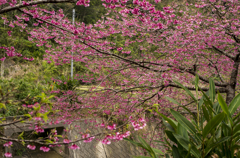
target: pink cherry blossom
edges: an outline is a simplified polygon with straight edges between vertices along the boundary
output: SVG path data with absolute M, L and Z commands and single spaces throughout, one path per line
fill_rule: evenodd
M 9 142 L 6 142 L 3 146 L 7 147 L 12 145 L 13 144 L 10 140 Z
M 72 140 L 64 139 L 63 142 L 66 143 L 70 143 L 71 141 Z
M 74 144 L 69 147 L 69 148 L 74 150 L 79 149 L 81 148 L 75 144 Z
M 12 154 L 8 152 L 4 154 L 6 158 L 7 157 L 12 157 Z
M 51 149 L 45 146 L 41 146 L 43 147 L 40 147 L 40 151 L 41 149 L 43 152 L 47 152 Z
M 27 149 L 28 148 L 32 150 L 35 150 L 36 146 L 34 145 L 27 145 Z

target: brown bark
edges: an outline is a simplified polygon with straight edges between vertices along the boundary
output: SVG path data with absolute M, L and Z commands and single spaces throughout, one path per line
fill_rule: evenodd
M 229 85 L 225 88 L 227 88 L 226 99 L 226 103 L 229 105 L 235 96 L 236 85 L 237 81 L 238 70 L 239 68 L 240 60 L 239 58 L 240 54 L 238 54 L 235 59 L 234 62 L 233 69 L 231 73 Z

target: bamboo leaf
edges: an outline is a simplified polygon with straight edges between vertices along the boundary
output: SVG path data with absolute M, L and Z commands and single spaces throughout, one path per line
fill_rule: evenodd
M 226 103 L 220 93 L 218 91 L 218 101 L 222 109 L 226 115 L 227 115 L 230 122 L 233 127 L 233 121 L 229 112 L 228 107 Z
M 137 146 L 141 147 L 145 149 L 145 148 L 142 144 L 129 139 L 125 138 L 122 138 L 127 141 L 128 141 L 133 144 Z
M 159 156 L 159 154 L 164 155 L 164 154 L 161 150 L 154 148 L 151 149 L 156 153 L 154 154 L 158 154 Z
M 213 103 L 215 99 L 215 93 L 216 95 L 215 90 L 215 86 L 214 82 L 212 78 L 210 78 L 209 81 L 210 86 L 209 89 L 209 93 L 210 99 Z
M 196 102 L 197 102 L 197 100 L 191 92 L 184 86 L 180 83 L 176 81 L 173 82 L 175 83 L 187 92 L 189 96 L 191 96 L 192 99 Z
M 206 136 L 210 133 L 212 129 L 216 128 L 223 119 L 224 119 L 225 115 L 224 113 L 221 113 L 217 115 L 212 118 L 207 124 L 204 128 L 203 131 L 203 138 L 204 140 Z
M 218 91 L 218 101 L 221 107 L 224 112 L 224 113 L 228 115 L 229 113 L 229 111 L 226 103 L 220 93 Z
M 182 127 L 183 126 L 179 123 L 177 127 L 177 133 L 182 136 L 189 141 L 188 133 L 186 129 Z
M 213 107 L 213 103 L 212 102 L 204 91 L 199 87 L 199 88 L 202 93 L 204 97 L 203 100 L 205 100 L 206 98 L 207 103 L 212 107 Z
M 173 120 L 167 117 L 159 112 L 158 112 L 157 108 L 155 111 L 162 117 L 164 118 L 162 119 L 165 119 L 174 129 L 175 131 L 177 128 L 177 123 Z
M 196 134 L 196 128 L 192 125 L 193 124 L 189 121 L 183 116 L 179 113 L 171 109 L 172 110 L 170 110 L 172 114 L 179 123 L 187 130 L 193 134 Z
M 6 107 L 4 103 L 0 103 L 0 108 L 2 108 L 6 109 Z
M 165 132 L 168 138 L 173 142 L 177 144 L 177 141 L 173 134 L 173 132 L 166 130 L 165 131 Z
M 153 157 L 145 156 L 133 156 L 133 158 L 151 158 Z
M 229 106 L 229 111 L 230 115 L 233 115 L 237 109 L 240 105 L 240 93 L 235 97 L 234 98 L 231 102 Z
M 237 124 L 233 129 L 233 135 L 239 131 L 240 131 L 240 124 Z
M 205 106 L 202 106 L 202 110 L 203 110 L 204 117 L 207 121 L 208 123 L 209 121 L 209 115 L 208 111 L 207 111 Z
M 178 149 L 175 145 L 173 145 L 172 150 L 172 152 L 173 158 L 180 158 L 180 155 Z
M 212 150 L 218 146 L 222 143 L 225 142 L 231 138 L 230 136 L 226 137 L 225 137 L 216 142 L 211 144 L 206 147 L 205 152 L 205 156 Z
M 139 136 L 138 137 L 139 141 L 141 142 L 143 146 L 147 149 L 150 155 L 154 158 L 156 158 L 155 152 L 154 152 L 150 146 L 144 139 Z
M 189 143 L 192 147 L 190 151 L 192 155 L 193 154 L 196 158 L 199 158 L 201 154 L 200 153 L 197 148 L 193 145 L 191 145 L 191 143 L 185 139 L 183 139 L 185 138 L 181 136 L 175 133 L 173 134 L 174 136 L 182 146 L 186 150 L 188 151 L 189 147 Z
M 197 120 L 197 118 L 189 109 L 184 106 L 183 106 L 178 102 L 172 98 L 168 97 L 164 97 L 167 99 L 171 102 L 176 104 L 184 109 L 190 113 L 188 114 L 190 114 L 195 118 L 193 119 Z

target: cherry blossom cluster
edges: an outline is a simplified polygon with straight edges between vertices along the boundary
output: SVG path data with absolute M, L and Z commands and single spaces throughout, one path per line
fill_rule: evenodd
M 106 135 L 101 141 L 102 144 L 111 144 L 111 140 L 115 140 L 120 141 L 118 140 L 123 140 L 123 138 L 125 138 L 129 136 L 130 136 L 130 131 L 128 131 L 122 134 L 118 132 L 115 133 L 115 135 L 111 134 Z
M 147 124 L 146 125 L 146 120 L 144 118 L 140 118 L 136 121 L 134 120 L 130 120 L 131 123 L 135 131 L 136 130 L 143 129 Z M 132 117 L 129 118 L 132 119 Z
M 93 24 L 87 25 L 81 22 L 76 22 L 74 26 L 63 14 L 63 10 L 55 11 L 50 11 L 34 6 L 22 9 L 23 15 L 12 21 L 3 16 L 2 17 L 6 26 L 10 28 L 16 27 L 29 33 L 29 40 L 37 45 L 46 47 L 44 59 L 50 63 L 54 62 L 57 66 L 68 63 L 72 60 L 83 63 L 89 71 L 85 74 L 77 76 L 77 79 L 87 83 L 94 83 L 87 89 L 79 92 L 55 90 L 51 92 L 56 95 L 52 109 L 58 112 L 49 123 L 56 124 L 62 122 L 70 124 L 74 121 L 91 116 L 101 119 L 106 116 L 127 124 L 129 121 L 134 130 L 143 129 L 148 122 L 161 123 L 161 119 L 156 117 L 156 113 L 149 114 L 145 111 L 154 111 L 150 108 L 156 103 L 162 114 L 168 113 L 166 109 L 175 108 L 163 96 L 168 96 L 180 101 L 184 105 L 189 100 L 173 81 L 176 80 L 194 90 L 191 85 L 197 73 L 203 90 L 207 92 L 207 86 L 210 77 L 215 78 L 216 89 L 228 94 L 230 87 L 232 91 L 239 89 L 239 61 L 240 23 L 239 16 L 240 2 L 236 0 L 226 0 L 222 1 L 210 0 L 202 0 L 192 4 L 185 2 L 179 6 L 175 1 L 172 5 L 164 7 L 160 10 L 147 0 L 135 0 L 131 1 L 125 0 L 104 0 L 103 4 L 108 11 L 104 18 Z M 110 144 L 112 140 L 120 140 L 130 135 L 129 131 L 123 134 L 117 133 L 110 133 L 118 130 L 118 124 L 109 122 L 99 123 L 94 122 L 96 128 L 105 129 L 110 132 L 100 141 L 104 144 Z M 17 56 L 14 48 L 0 48 L 6 51 L 7 56 Z M 86 143 L 92 141 L 94 137 L 83 132 L 82 137 Z M 34 29 L 28 28 L 25 22 L 31 19 L 35 20 Z M 80 0 L 76 4 L 88 6 L 89 0 Z M 58 44 L 56 48 L 49 44 L 47 40 L 53 40 Z M 42 128 L 36 124 L 35 130 L 42 133 Z M 79 149 L 78 145 L 72 144 L 70 149 Z M 156 138 L 161 140 L 161 133 L 157 133 Z M 66 137 L 64 143 L 72 143 Z M 1 0 L 0 4 L 7 4 L 7 1 Z M 31 1 L 26 1 L 23 5 L 29 5 Z M 43 121 L 36 117 L 34 121 Z M 13 0 L 9 6 L 16 4 Z M 43 146 L 42 151 L 48 151 Z M 48 109 L 41 108 L 42 112 Z M 80 112 L 84 110 L 88 111 L 86 113 Z M 155 0 L 156 4 L 161 1 Z M 53 80 L 59 83 L 61 81 Z M 146 114 L 144 118 L 142 114 Z

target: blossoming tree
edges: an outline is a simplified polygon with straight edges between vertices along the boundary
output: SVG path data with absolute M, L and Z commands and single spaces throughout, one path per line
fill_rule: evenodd
M 58 110 L 56 122 L 60 120 L 70 123 L 78 119 L 84 118 L 89 115 L 101 118 L 107 114 L 107 120 L 95 126 L 99 128 L 104 128 L 112 134 L 104 133 L 101 138 L 102 143 L 109 144 L 111 139 L 120 140 L 129 135 L 130 128 L 125 128 L 121 133 L 117 130 L 131 124 L 135 130 L 141 129 L 146 125 L 146 121 L 154 120 L 149 116 L 144 120 L 145 112 L 155 106 L 165 114 L 168 108 L 175 108 L 163 96 L 171 96 L 183 104 L 187 104 L 189 100 L 178 89 L 182 87 L 174 81 L 178 81 L 191 90 L 196 90 L 190 86 L 197 74 L 199 77 L 202 91 L 208 91 L 209 78 L 214 78 L 215 90 L 226 94 L 226 102 L 230 104 L 238 89 L 238 70 L 240 62 L 239 34 L 240 30 L 239 15 L 240 3 L 236 0 L 207 0 L 197 1 L 193 4 L 184 2 L 165 7 L 160 10 L 156 9 L 154 5 L 145 0 L 141 1 L 137 0 L 129 1 L 107 0 L 102 3 L 109 11 L 105 18 L 92 25 L 76 22 L 74 26 L 71 21 L 65 18 L 62 9 L 57 12 L 45 10 L 32 5 L 43 3 L 51 3 L 51 1 L 41 1 L 23 2 L 19 4 L 2 1 L 2 5 L 10 4 L 0 11 L 1 17 L 6 18 L 2 14 L 16 9 L 23 13 L 21 17 L 16 15 L 17 21 L 4 20 L 6 25 L 19 27 L 29 32 L 29 40 L 40 46 L 46 46 L 46 54 L 45 59 L 58 65 L 70 62 L 72 58 L 77 62 L 83 62 L 90 71 L 99 75 L 86 74 L 75 78 L 87 82 L 96 82 L 90 89 L 81 91 L 81 95 L 77 95 L 72 91 L 64 92 L 63 96 L 55 97 L 56 101 L 51 108 L 52 112 Z M 91 136 L 87 133 L 82 133 L 82 138 L 72 142 L 84 140 L 89 143 L 96 136 Z M 31 19 L 35 19 L 37 27 L 33 29 L 27 27 L 24 21 Z M 56 140 L 52 143 L 38 142 L 47 145 L 70 143 L 70 141 L 58 142 Z M 47 42 L 52 38 L 59 46 L 54 48 Z M 13 48 L 4 48 L 7 54 L 21 55 L 12 52 Z M 88 1 L 78 1 L 77 4 L 87 6 Z M 88 114 L 82 114 L 82 109 L 88 109 Z M 2 137 L 0 139 L 11 141 L 18 141 Z M 73 143 L 71 149 L 78 149 Z M 44 145 L 42 151 L 49 151 Z M 69 99 L 73 99 L 73 103 L 69 104 Z M 25 140 L 26 144 L 32 141 Z M 53 1 L 57 2 L 69 2 L 67 1 Z M 52 93 L 59 93 L 58 90 Z M 73 57 L 70 52 L 74 52 Z

